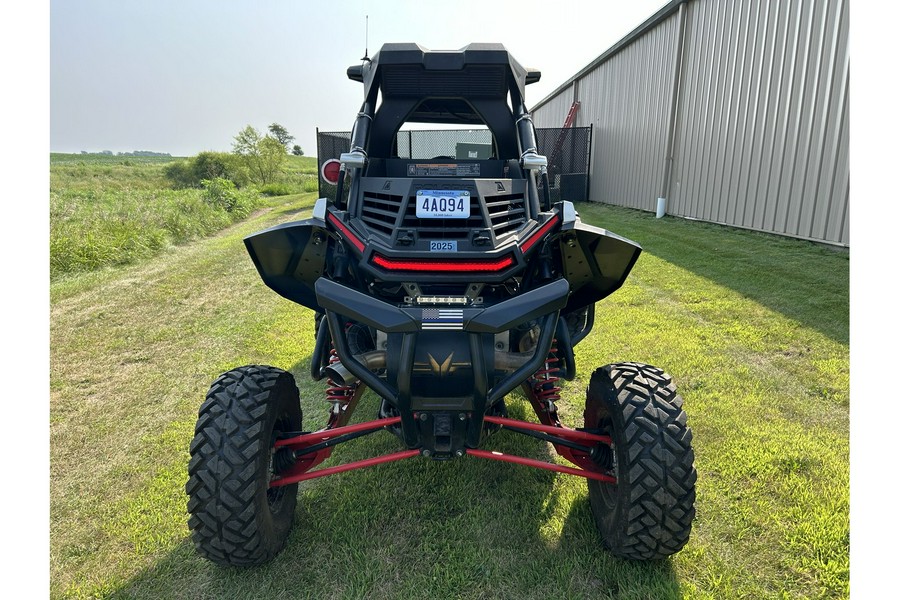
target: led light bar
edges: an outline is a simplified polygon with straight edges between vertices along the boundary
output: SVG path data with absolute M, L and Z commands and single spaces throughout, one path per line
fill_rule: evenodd
M 376 253 L 373 258 L 374 264 L 385 269 L 393 271 L 440 272 L 497 272 L 514 265 L 513 257 L 509 256 L 493 260 L 443 260 L 439 261 L 423 259 L 408 259 L 398 260 L 387 258 Z
M 418 296 L 413 299 L 414 302 L 418 304 L 437 304 L 454 305 L 452 304 L 467 305 L 470 299 L 465 296 Z

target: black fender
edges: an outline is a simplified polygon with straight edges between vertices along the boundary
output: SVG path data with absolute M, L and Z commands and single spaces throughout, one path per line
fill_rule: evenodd
M 604 229 L 586 224 L 577 219 L 564 223 L 558 240 L 563 274 L 570 285 L 571 293 L 563 313 L 569 313 L 590 305 L 610 295 L 622 286 L 630 273 L 642 250 L 639 244 Z
M 246 248 L 264 283 L 284 298 L 319 312 L 324 312 L 318 304 L 314 287 L 316 280 L 324 274 L 328 242 L 328 233 L 323 219 L 313 218 L 306 220 L 282 224 L 243 238 Z

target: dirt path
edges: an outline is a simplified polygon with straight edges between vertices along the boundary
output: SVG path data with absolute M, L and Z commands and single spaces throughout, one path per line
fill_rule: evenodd
M 172 250 L 145 263 L 101 275 L 96 281 L 68 294 L 59 292 L 51 307 L 50 387 L 51 529 L 51 571 L 54 591 L 67 584 L 61 573 L 103 571 L 109 544 L 115 539 L 115 516 L 123 508 L 118 502 L 147 485 L 160 469 L 187 461 L 187 446 L 198 406 L 211 380 L 237 356 L 253 346 L 260 315 L 288 311 L 301 318 L 305 311 L 278 297 L 262 285 L 241 241 L 248 234 L 307 212 L 311 201 L 305 199 L 265 213 L 261 213 L 212 237 Z M 258 360 L 270 360 L 274 357 L 259 353 Z M 173 435 L 185 443 L 171 443 Z

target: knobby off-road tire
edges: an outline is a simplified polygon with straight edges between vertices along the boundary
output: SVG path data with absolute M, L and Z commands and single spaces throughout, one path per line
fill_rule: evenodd
M 291 528 L 297 497 L 297 485 L 269 489 L 273 444 L 279 433 L 302 430 L 302 415 L 298 390 L 291 374 L 270 366 L 244 366 L 223 374 L 213 383 L 200 409 L 194 437 L 190 447 L 189 478 L 186 487 L 190 517 L 188 522 L 196 548 L 200 554 L 215 563 L 228 566 L 251 566 L 268 562 L 283 548 Z
M 691 446 L 692 434 L 686 423 L 686 415 L 682 408 L 682 401 L 669 375 L 656 367 L 635 363 L 621 363 L 601 367 L 593 373 L 588 390 L 587 410 L 595 410 L 601 428 L 607 429 L 613 440 L 617 485 L 588 480 L 589 498 L 596 525 L 605 546 L 616 556 L 638 560 L 662 559 L 679 551 L 688 541 L 694 517 L 695 483 L 694 453 Z

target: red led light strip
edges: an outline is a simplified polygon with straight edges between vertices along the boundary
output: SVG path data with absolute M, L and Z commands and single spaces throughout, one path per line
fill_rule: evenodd
M 376 254 L 373 259 L 374 264 L 389 270 L 428 272 L 465 272 L 469 271 L 482 272 L 493 272 L 500 271 L 513 265 L 515 261 L 509 256 L 496 260 L 482 261 L 440 261 L 418 260 L 394 260 Z
M 364 249 L 364 244 L 352 231 L 331 214 L 329 212 L 328 218 L 331 223 L 354 245 L 361 254 Z
M 556 223 L 559 216 L 555 215 L 542 226 L 520 246 L 523 254 L 527 253 L 529 249 L 545 235 Z

